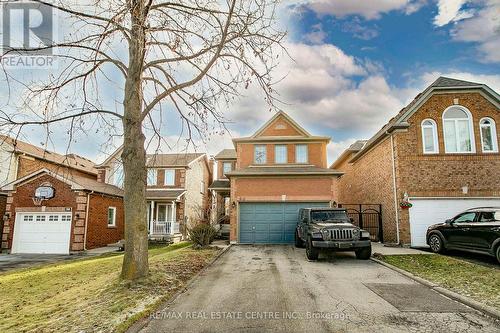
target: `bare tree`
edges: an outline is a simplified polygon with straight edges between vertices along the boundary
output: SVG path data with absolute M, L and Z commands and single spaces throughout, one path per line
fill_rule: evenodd
M 132 281 L 148 274 L 146 207 L 145 192 L 147 174 L 144 130 L 147 126 L 159 136 L 163 111 L 170 109 L 176 110 L 184 124 L 189 139 L 195 133 L 205 133 L 215 124 L 223 130 L 225 121 L 223 111 L 251 83 L 261 87 L 268 104 L 272 107 L 276 100 L 271 73 L 283 51 L 281 43 L 285 35 L 276 25 L 276 11 L 279 0 L 124 0 L 65 1 L 58 3 L 40 0 L 33 1 L 59 12 L 59 20 L 64 27 L 64 39 L 36 48 L 8 48 L 3 50 L 2 58 L 19 54 L 32 54 L 49 49 L 58 57 L 59 70 L 41 79 L 29 80 L 20 79 L 4 67 L 4 84 L 23 88 L 22 114 L 13 107 L 0 110 L 0 129 L 19 134 L 25 126 L 34 125 L 47 127 L 69 121 L 68 137 L 77 128 L 116 126 L 115 118 L 121 120 L 123 135 L 123 151 L 121 155 L 124 171 L 125 253 L 121 277 Z M 103 99 L 112 87 L 124 98 L 116 102 Z M 8 0 L 1 2 L 14 3 L 18 1 Z

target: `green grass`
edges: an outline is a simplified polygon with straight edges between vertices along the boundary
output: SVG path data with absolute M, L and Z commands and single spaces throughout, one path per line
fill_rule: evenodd
M 418 254 L 414 255 L 399 255 L 383 256 L 381 260 L 448 289 L 472 298 L 478 301 L 496 308 L 500 310 L 500 269 L 495 267 L 488 267 L 441 255 L 427 254 Z
M 0 332 L 41 331 L 81 332 L 100 331 L 104 332 L 123 331 L 136 320 L 154 310 L 157 305 L 166 300 L 183 287 L 189 279 L 206 265 L 217 253 L 216 249 L 195 250 L 189 247 L 190 243 L 185 242 L 165 247 L 157 247 L 149 250 L 150 275 L 134 284 L 122 282 L 119 278 L 123 255 L 106 256 L 49 265 L 0 274 Z

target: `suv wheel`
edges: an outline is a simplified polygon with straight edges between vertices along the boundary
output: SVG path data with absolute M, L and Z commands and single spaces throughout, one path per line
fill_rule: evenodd
M 303 248 L 304 246 L 304 244 L 303 240 L 299 237 L 298 232 L 296 229 L 295 234 L 295 247 L 299 248 Z
M 496 257 L 499 264 L 500 264 L 500 245 L 498 245 L 496 251 Z
M 444 249 L 443 242 L 441 238 L 438 234 L 433 234 L 429 236 L 429 240 L 428 241 L 431 251 L 435 253 L 442 253 Z
M 308 260 L 317 260 L 319 256 L 319 251 L 316 247 L 315 249 L 312 245 L 312 242 L 310 237 L 308 237 L 306 245 L 306 256 Z
M 361 248 L 355 251 L 356 257 L 357 259 L 366 260 L 370 258 L 372 251 L 371 246 L 369 246 L 367 247 Z

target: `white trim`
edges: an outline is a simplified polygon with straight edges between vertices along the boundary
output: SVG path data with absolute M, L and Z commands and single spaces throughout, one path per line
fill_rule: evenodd
M 300 165 L 304 165 L 309 163 L 309 145 L 307 144 L 295 144 L 295 163 Z M 299 147 L 305 147 L 305 162 L 298 162 L 298 158 L 297 151 L 298 153 L 297 147 L 301 146 Z
M 164 185 L 167 186 L 175 186 L 176 170 L 174 169 L 170 169 L 166 168 L 165 170 L 164 168 Z M 167 173 L 169 172 L 173 172 L 173 181 L 170 185 L 170 183 L 167 183 Z
M 439 146 L 437 130 L 437 124 L 434 120 L 430 118 L 425 118 L 421 123 L 422 144 L 422 148 L 423 154 L 438 154 L 439 152 Z M 424 130 L 427 128 L 431 128 L 432 132 L 433 139 L 433 144 L 434 150 L 432 151 L 426 151 L 426 147 L 425 136 Z M 433 124 L 430 126 L 423 123 L 427 121 L 429 121 Z
M 473 121 L 473 117 L 471 112 L 465 107 L 461 105 L 453 105 L 446 108 L 442 113 L 443 137 L 445 153 L 450 154 L 472 154 L 476 153 L 475 140 Z M 471 147 L 471 151 L 459 151 L 460 146 L 459 137 L 457 123 L 458 120 L 465 120 L 465 118 L 452 119 L 445 120 L 445 113 L 453 108 L 458 108 L 465 112 L 468 116 L 468 120 L 469 132 Z M 446 138 L 445 129 L 446 131 L 445 121 L 455 121 L 455 135 L 456 139 L 457 151 L 451 152 L 446 150 Z
M 483 153 L 498 153 L 498 141 L 496 131 L 496 124 L 494 120 L 490 117 L 484 117 L 480 119 L 479 123 L 479 127 L 481 142 L 481 148 Z M 485 119 L 486 120 L 490 121 L 490 124 L 485 124 L 484 127 L 489 127 L 490 132 L 491 134 L 491 138 L 493 146 L 493 150 L 487 151 L 484 150 L 482 129 L 483 125 L 482 123 Z
M 288 163 L 288 145 L 284 144 L 275 144 L 274 147 L 274 164 L 279 164 L 279 165 Z M 284 161 L 282 161 L 278 162 L 277 159 L 278 153 L 278 149 L 281 149 L 284 148 Z
M 251 137 L 251 138 L 255 138 L 257 137 L 275 121 L 275 120 L 281 116 L 285 118 L 294 128 L 300 132 L 306 137 L 311 137 L 310 133 L 308 132 L 296 122 L 286 113 L 282 111 L 279 111 L 258 129 Z
M 203 154 L 193 160 L 186 165 L 189 167 L 194 163 L 198 161 L 199 159 L 207 157 L 207 154 L 203 153 Z
M 3 191 L 13 191 L 14 189 L 14 185 L 20 184 L 29 179 L 40 174 L 45 173 L 69 185 L 70 185 L 73 190 L 81 190 L 85 189 L 84 187 L 77 183 L 59 175 L 45 168 L 43 168 L 25 176 L 5 185 L 0 189 Z
M 111 206 L 108 207 L 107 216 L 107 227 L 116 227 L 116 208 L 117 207 Z M 112 224 L 109 224 L 109 211 L 112 210 L 113 212 L 113 217 Z

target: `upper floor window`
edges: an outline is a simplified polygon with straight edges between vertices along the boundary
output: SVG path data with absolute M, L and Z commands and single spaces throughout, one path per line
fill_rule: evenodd
M 113 173 L 114 172 L 112 179 L 113 181 L 113 185 L 114 185 L 118 187 L 123 187 L 124 176 L 123 165 L 120 163 L 116 163 L 115 166 Z
M 287 146 L 285 145 L 275 145 L 275 163 L 278 164 L 283 164 L 287 163 Z
M 254 148 L 254 160 L 255 164 L 266 164 L 267 162 L 267 147 L 264 145 L 256 145 Z
M 164 185 L 171 186 L 175 185 L 175 170 L 173 169 L 166 169 L 165 172 L 165 176 Z
M 155 169 L 148 169 L 147 174 L 147 185 L 149 186 L 153 186 L 157 184 L 157 170 Z
M 295 146 L 295 157 L 296 163 L 307 163 L 308 161 L 308 146 L 304 144 L 300 144 Z
M 224 175 L 232 171 L 232 163 L 230 162 L 223 162 L 223 175 Z
M 445 110 L 443 114 L 443 126 L 444 130 L 445 152 L 447 153 L 468 153 L 475 152 L 472 122 L 472 116 L 469 111 L 461 107 L 454 106 Z
M 421 123 L 422 131 L 422 135 L 423 153 L 425 154 L 434 153 L 438 153 L 439 151 L 438 145 L 437 126 L 434 120 L 430 119 L 426 119 Z
M 483 153 L 498 152 L 498 145 L 496 133 L 496 128 L 494 120 L 490 118 L 482 118 L 480 121 L 480 129 L 482 148 Z

